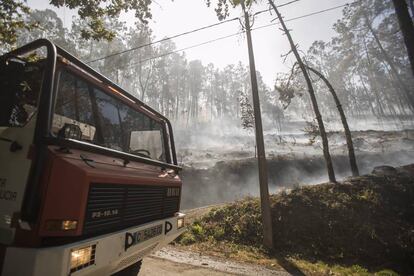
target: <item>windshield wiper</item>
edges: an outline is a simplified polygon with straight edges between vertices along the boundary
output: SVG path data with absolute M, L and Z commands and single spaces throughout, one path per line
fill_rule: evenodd
M 95 163 L 95 161 L 82 154 L 80 154 L 80 157 L 82 161 L 84 161 L 85 164 L 92 168 L 95 168 L 95 166 L 94 166 L 90 163 Z

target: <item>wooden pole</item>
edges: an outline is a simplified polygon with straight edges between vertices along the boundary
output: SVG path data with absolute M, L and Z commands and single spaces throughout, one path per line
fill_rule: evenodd
M 257 79 L 255 65 L 251 34 L 251 30 L 249 16 L 244 3 L 244 0 L 241 0 L 241 4 L 245 19 L 245 28 L 246 32 L 249 57 L 250 72 L 253 103 L 255 123 L 255 129 L 257 150 L 259 178 L 260 189 L 261 209 L 263 228 L 263 238 L 264 236 L 263 244 L 268 249 L 273 249 L 274 246 L 273 241 L 273 235 L 270 202 L 268 184 L 268 179 L 267 166 L 264 143 L 259 96 L 258 91 Z

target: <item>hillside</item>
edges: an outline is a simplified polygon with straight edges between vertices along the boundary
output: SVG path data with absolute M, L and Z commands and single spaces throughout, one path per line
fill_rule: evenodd
M 389 269 L 404 274 L 414 271 L 414 165 L 397 168 L 387 167 L 375 169 L 372 174 L 351 178 L 337 184 L 328 183 L 311 186 L 299 187 L 271 196 L 275 248 L 274 252 L 265 252 L 264 255 L 273 256 L 293 257 L 310 263 L 321 262 L 330 265 L 339 264 L 345 266 L 357 265 L 370 271 Z M 252 252 L 264 252 L 261 248 L 262 232 L 259 202 L 258 198 L 247 198 L 222 207 L 214 208 L 200 219 L 193 222 L 188 231 L 178 240 L 178 244 L 196 246 L 202 244 L 203 249 L 218 247 L 222 250 L 227 247 L 250 248 Z

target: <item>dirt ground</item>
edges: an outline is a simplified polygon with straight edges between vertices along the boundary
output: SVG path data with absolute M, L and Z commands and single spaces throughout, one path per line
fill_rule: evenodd
M 166 275 L 171 276 L 177 276 L 181 275 L 184 276 L 189 275 L 212 276 L 217 276 L 228 275 L 228 274 L 210 269 L 211 268 L 198 267 L 170 261 L 158 258 L 149 257 L 144 259 L 142 268 L 141 269 L 140 276 Z
M 200 253 L 191 252 L 175 248 L 171 246 L 168 246 L 143 259 L 143 265 L 141 269 L 140 276 L 166 275 L 166 276 L 185 275 L 207 275 L 211 276 L 232 275 L 261 275 L 265 276 L 270 275 L 277 275 L 284 276 L 290 274 L 282 270 L 271 270 L 257 265 L 232 261 L 227 260 L 200 254 Z

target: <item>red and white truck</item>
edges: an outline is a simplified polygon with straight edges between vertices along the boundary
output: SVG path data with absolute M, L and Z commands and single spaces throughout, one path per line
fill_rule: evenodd
M 2 276 L 15 275 L 23 276 L 30 275 L 137 275 L 144 256 L 170 242 L 183 232 L 185 215 L 179 212 L 182 183 L 180 179 L 171 124 L 168 119 L 130 94 L 114 83 L 50 41 L 40 39 L 0 57 L 0 271 Z

